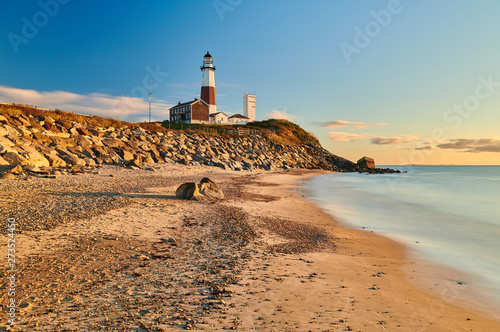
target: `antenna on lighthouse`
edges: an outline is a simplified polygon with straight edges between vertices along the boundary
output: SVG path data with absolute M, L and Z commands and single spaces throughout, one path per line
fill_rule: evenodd
M 149 94 L 149 123 L 151 123 L 151 93 L 152 95 L 151 90 L 151 77 L 150 79 Z

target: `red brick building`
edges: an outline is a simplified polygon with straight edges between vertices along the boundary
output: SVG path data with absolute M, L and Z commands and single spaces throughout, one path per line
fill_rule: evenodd
M 175 107 L 170 108 L 170 122 L 177 122 L 194 124 L 195 123 L 209 123 L 209 105 L 204 101 L 200 99 L 195 98 L 194 100 L 189 102 L 183 103 L 179 102 Z

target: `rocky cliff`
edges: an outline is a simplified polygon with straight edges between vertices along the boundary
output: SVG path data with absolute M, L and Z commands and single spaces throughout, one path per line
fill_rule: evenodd
M 224 137 L 200 133 L 188 133 L 176 131 L 169 131 L 162 128 L 157 132 L 138 127 L 123 125 L 119 127 L 100 127 L 85 123 L 54 119 L 47 115 L 34 116 L 27 114 L 10 115 L 4 112 L 0 117 L 0 169 L 11 173 L 30 172 L 49 172 L 51 168 L 68 168 L 73 170 L 86 167 L 94 167 L 100 164 L 115 164 L 141 168 L 146 163 L 180 163 L 188 165 L 209 165 L 226 169 L 241 170 L 263 169 L 267 170 L 297 168 L 335 170 L 340 171 L 355 170 L 355 164 L 333 154 L 316 144 L 290 145 L 277 144 L 263 135 Z

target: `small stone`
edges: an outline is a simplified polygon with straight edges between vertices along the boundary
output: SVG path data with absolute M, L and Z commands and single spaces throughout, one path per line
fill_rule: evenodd
M 10 173 L 6 173 L 0 178 L 2 179 L 11 180 L 9 179 L 14 179 L 16 178 L 14 174 Z

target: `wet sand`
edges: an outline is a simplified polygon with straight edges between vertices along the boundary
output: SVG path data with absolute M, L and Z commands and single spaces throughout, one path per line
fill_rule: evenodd
M 299 277 L 290 278 L 275 289 L 277 302 L 282 305 L 281 309 L 288 312 L 287 318 L 307 329 L 308 323 L 311 330 L 320 329 L 364 331 L 390 330 L 395 331 L 500 331 L 500 322 L 484 317 L 470 309 L 466 309 L 461 306 L 475 306 L 462 298 L 462 285 L 449 282 L 443 285 L 431 295 L 420 290 L 426 286 L 415 287 L 414 282 L 410 283 L 411 272 L 417 262 L 408 260 L 408 256 L 404 247 L 396 242 L 369 232 L 346 227 L 321 210 L 313 203 L 304 200 L 300 186 L 301 180 L 308 175 L 300 177 L 271 175 L 263 177 L 262 181 L 278 183 L 282 199 L 272 204 L 252 203 L 245 208 L 251 213 L 272 214 L 292 220 L 320 225 L 335 237 L 335 249 L 301 255 L 297 261 L 297 255 L 276 258 L 271 265 L 278 268 L 280 274 L 287 270 L 288 275 Z M 315 277 L 303 283 L 301 277 L 315 273 Z M 285 320 L 281 319 L 276 327 L 283 328 Z M 264 194 L 265 190 L 254 188 Z M 260 308 L 258 302 L 254 308 Z
M 404 246 L 369 232 L 347 228 L 306 200 L 300 192 L 300 181 L 318 172 L 301 171 L 280 173 L 223 171 L 215 168 L 163 165 L 152 172 L 105 166 L 98 174 L 79 175 L 78 181 L 70 175 L 55 179 L 32 179 L 46 188 L 41 194 L 51 195 L 67 185 L 66 181 L 96 184 L 101 192 L 113 191 L 113 197 L 124 197 L 114 209 L 105 209 L 87 219 L 67 219 L 47 230 L 27 230 L 16 237 L 20 276 L 17 284 L 18 322 L 11 329 L 17 331 L 170 331 L 190 329 L 213 331 L 229 329 L 275 331 L 499 331 L 500 324 L 453 304 L 458 285 L 451 285 L 448 293 L 441 298 L 427 294 L 409 283 L 403 268 L 409 265 Z M 214 179 L 226 194 L 227 200 L 214 203 L 177 200 L 174 195 L 176 187 L 183 182 L 198 181 L 206 175 Z M 2 303 L 4 314 L 0 330 L 7 330 L 5 307 L 7 299 L 3 274 Z M 64 196 L 74 196 L 77 205 L 86 194 L 72 192 L 70 187 Z M 2 235 L 2 250 L 6 252 L 6 237 Z M 130 184 L 145 178 L 144 186 Z

